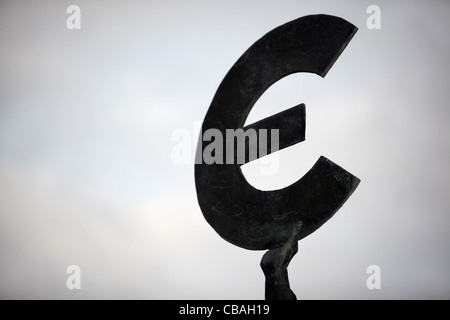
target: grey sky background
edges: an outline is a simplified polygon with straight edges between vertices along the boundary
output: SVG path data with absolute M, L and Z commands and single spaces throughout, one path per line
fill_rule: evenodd
M 243 250 L 222 240 L 205 221 L 196 201 L 192 164 L 174 165 L 170 154 L 176 143 L 171 138 L 174 131 L 183 128 L 192 134 L 192 154 L 198 133 L 194 131 L 195 121 L 202 121 L 216 90 L 226 73 L 243 52 L 264 34 L 282 24 L 305 15 L 322 13 L 340 16 L 360 29 L 324 80 L 316 75 L 298 74 L 287 77 L 269 89 L 257 103 L 249 117 L 248 124 L 304 101 L 307 107 L 306 141 L 280 152 L 279 172 L 271 176 L 259 175 L 260 162 L 248 164 L 242 170 L 252 185 L 265 190 L 284 187 L 302 177 L 322 154 L 363 180 L 342 209 L 318 231 L 299 242 L 299 251 L 288 268 L 291 287 L 299 299 L 450 299 L 449 206 L 450 175 L 449 112 L 450 2 L 439 1 L 79 1 L 0 1 L 0 298 L 79 299 L 264 299 L 264 276 L 258 264 L 264 252 Z M 66 29 L 67 7 L 73 3 L 81 7 L 81 30 Z M 373 3 L 381 7 L 381 30 L 366 29 L 367 7 Z M 66 289 L 67 267 L 74 264 L 81 267 L 81 290 Z M 367 266 L 378 265 L 381 269 L 381 290 L 367 290 Z

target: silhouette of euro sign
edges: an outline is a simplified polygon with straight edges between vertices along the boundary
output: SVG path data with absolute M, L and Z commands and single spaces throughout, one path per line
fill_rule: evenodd
M 286 188 L 270 191 L 258 190 L 248 183 L 242 173 L 238 163 L 228 164 L 206 163 L 197 157 L 195 167 L 195 176 L 196 188 L 199 205 L 206 220 L 222 238 L 240 247 L 256 250 L 269 249 L 280 246 L 287 242 L 294 226 L 302 223 L 301 229 L 297 236 L 297 241 L 309 235 L 331 218 L 350 196 L 356 188 L 360 180 L 328 159 L 322 156 L 302 178 Z M 202 127 L 202 133 L 209 129 L 218 129 L 225 138 L 227 129 L 245 129 L 254 128 L 279 129 L 279 149 L 284 148 L 305 140 L 305 106 L 302 104 L 243 128 L 245 121 L 252 108 L 261 95 L 273 84 L 284 77 L 293 73 L 302 72 L 314 73 L 324 77 L 357 31 L 355 26 L 340 18 L 327 15 L 312 15 L 299 18 L 272 30 L 251 46 L 230 69 L 220 85 L 207 112 Z M 201 157 L 208 143 L 199 138 L 196 155 Z

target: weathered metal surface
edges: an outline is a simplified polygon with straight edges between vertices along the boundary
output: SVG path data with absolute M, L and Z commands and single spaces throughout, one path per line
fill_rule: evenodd
M 228 164 L 217 164 L 195 163 L 195 178 L 198 201 L 205 218 L 221 237 L 238 246 L 249 249 L 260 250 L 283 246 L 288 241 L 291 234 L 292 227 L 302 222 L 302 227 L 295 240 L 300 240 L 315 231 L 339 209 L 357 187 L 359 179 L 326 158 L 321 156 L 311 170 L 295 183 L 283 189 L 271 191 L 261 191 L 251 186 L 244 177 L 238 163 Z M 256 101 L 271 85 L 287 75 L 298 72 L 314 73 L 324 77 L 358 29 L 354 26 L 341 18 L 325 15 L 313 15 L 300 18 L 285 24 L 269 32 L 249 48 L 232 67 L 221 83 L 207 112 L 202 127 L 202 132 L 212 128 L 220 130 L 225 138 L 227 129 L 243 128 L 246 119 Z M 302 119 L 298 119 L 295 126 L 300 131 L 294 135 L 288 120 L 280 129 L 280 148 L 304 140 L 304 131 L 301 127 Z M 263 123 L 266 128 L 280 125 L 280 117 L 264 119 Z M 209 142 L 199 140 L 197 155 L 201 155 Z

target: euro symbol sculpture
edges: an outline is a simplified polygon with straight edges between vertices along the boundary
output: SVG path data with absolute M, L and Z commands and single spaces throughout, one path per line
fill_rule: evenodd
M 266 299 L 297 299 L 290 289 L 287 274 L 287 265 L 297 250 L 297 242 L 315 231 L 334 215 L 355 190 L 360 180 L 325 157 L 320 157 L 311 169 L 299 180 L 286 188 L 270 191 L 261 191 L 250 185 L 242 174 L 239 163 L 226 161 L 226 151 L 214 157 L 223 157 L 224 161 L 209 164 L 200 159 L 209 143 L 200 139 L 198 144 L 195 171 L 196 188 L 199 205 L 206 220 L 222 238 L 239 247 L 254 250 L 268 250 L 260 263 L 266 278 Z M 314 73 L 324 78 L 358 29 L 342 18 L 326 15 L 312 15 L 299 18 L 272 30 L 251 46 L 231 68 L 218 88 L 202 124 L 202 134 L 209 129 L 219 130 L 225 138 L 227 129 L 245 129 L 254 128 L 279 129 L 279 149 L 305 140 L 305 105 L 302 104 L 243 128 L 245 121 L 252 108 L 261 95 L 273 84 L 284 77 L 293 73 L 302 72 Z

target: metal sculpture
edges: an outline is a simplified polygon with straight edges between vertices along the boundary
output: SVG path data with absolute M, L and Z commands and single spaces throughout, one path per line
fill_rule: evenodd
M 320 157 L 311 169 L 297 182 L 281 190 L 262 191 L 255 188 L 248 183 L 242 173 L 235 152 L 231 157 L 224 141 L 224 148 L 217 148 L 215 158 L 223 160 L 208 164 L 197 157 L 195 166 L 195 178 L 198 202 L 206 220 L 222 238 L 240 247 L 253 250 L 268 250 L 260 262 L 266 278 L 266 299 L 297 299 L 290 289 L 287 274 L 287 266 L 297 250 L 298 241 L 315 231 L 336 213 L 357 187 L 360 180 L 325 157 Z M 293 145 L 305 139 L 305 105 L 302 104 L 243 128 L 245 120 L 259 97 L 273 84 L 287 75 L 298 72 L 314 73 L 324 77 L 357 31 L 355 26 L 340 18 L 327 15 L 310 15 L 291 21 L 269 32 L 250 47 L 233 66 L 222 81 L 207 112 L 202 127 L 202 134 L 210 129 L 218 130 L 225 137 L 228 129 L 248 131 L 253 128 L 258 136 L 259 129 L 279 129 L 279 149 Z M 197 156 L 201 158 L 210 143 L 200 138 L 197 148 Z M 252 155 L 246 154 L 244 163 L 269 153 L 259 150 Z

